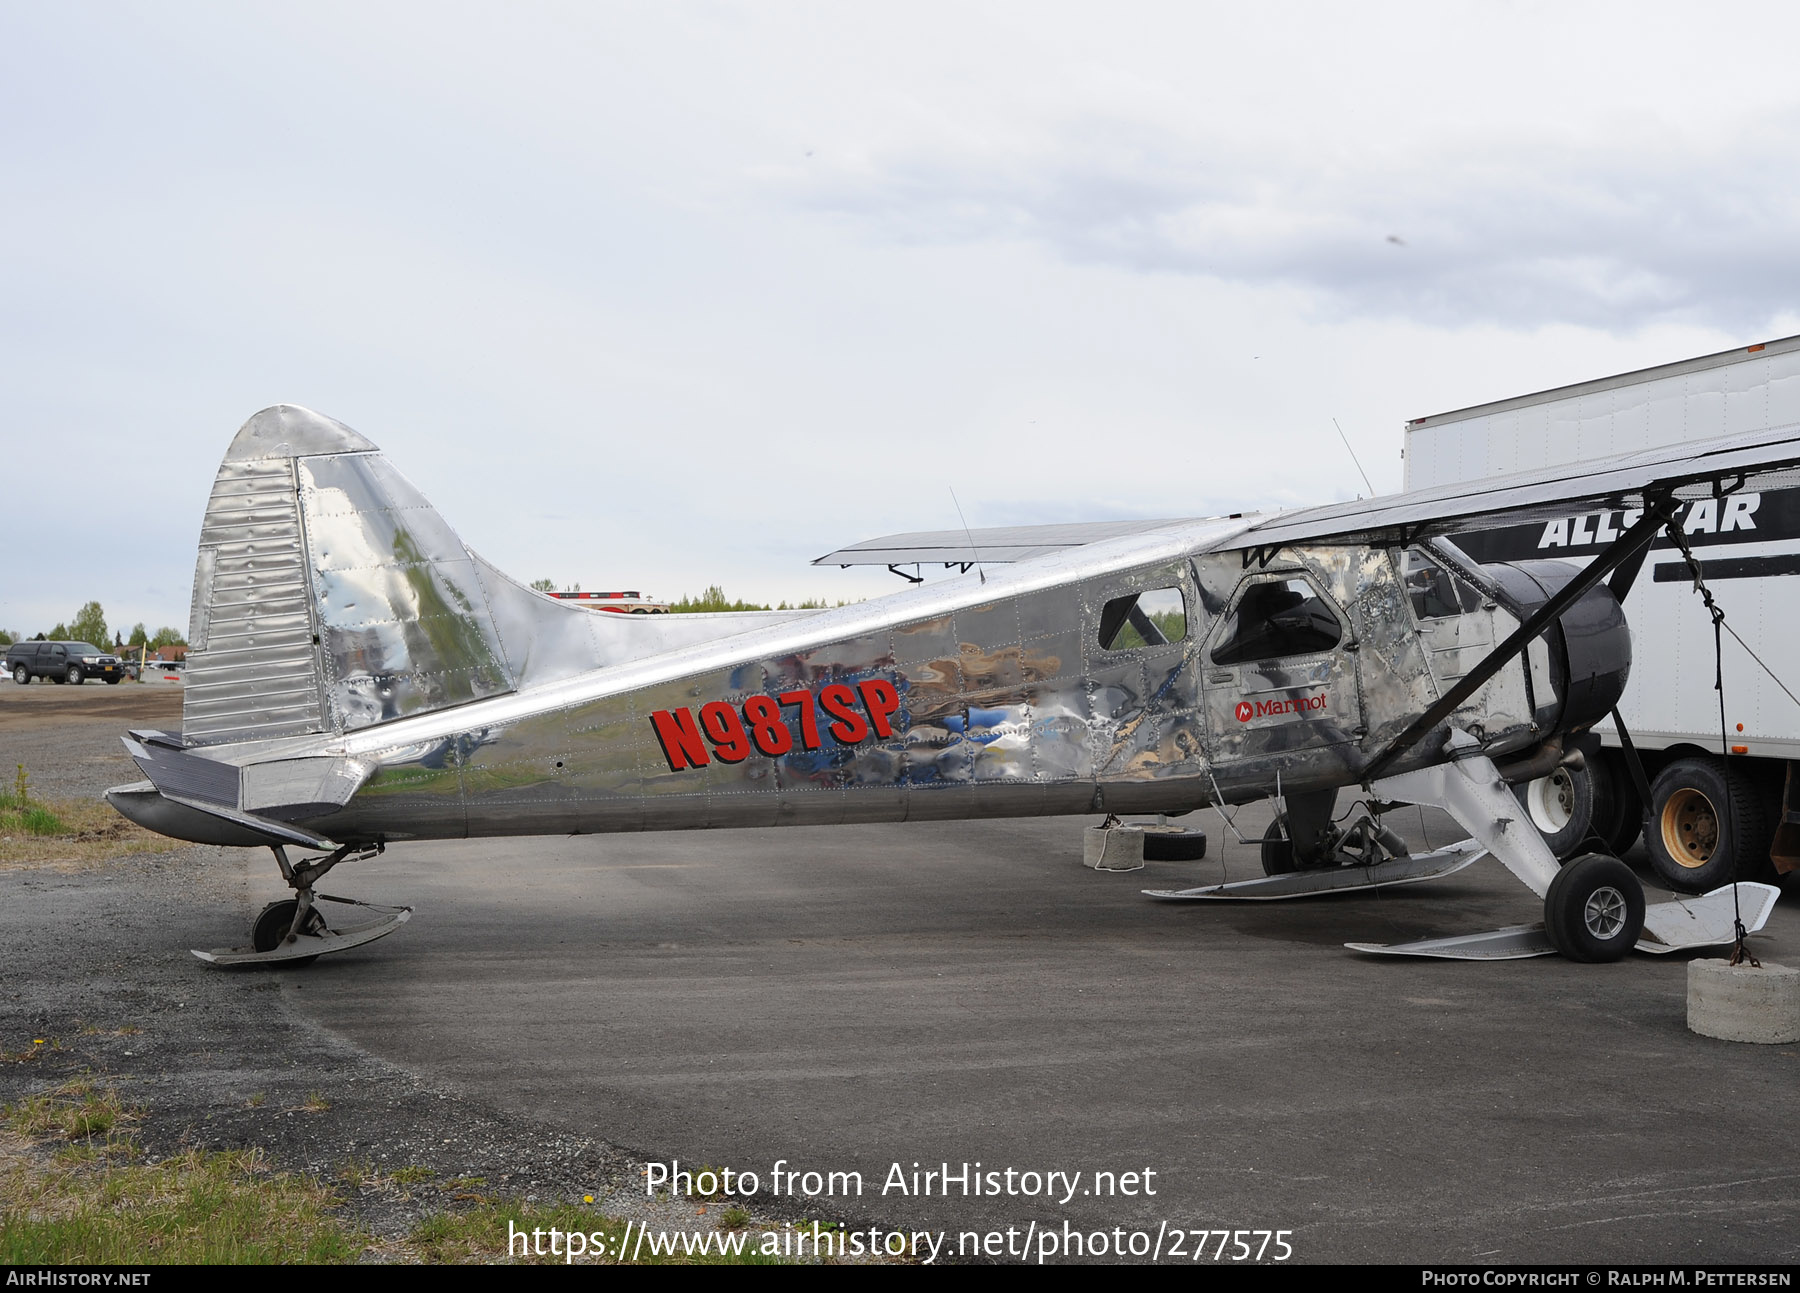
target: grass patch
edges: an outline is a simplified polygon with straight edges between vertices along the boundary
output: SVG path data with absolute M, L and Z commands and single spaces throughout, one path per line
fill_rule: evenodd
M 33 1038 L 29 1046 L 16 1052 L 0 1051 L 0 1063 L 23 1063 L 35 1061 L 47 1053 L 61 1050 L 60 1040 L 53 1038 Z
M 47 863 L 95 862 L 135 853 L 164 852 L 186 847 L 185 843 L 150 832 L 125 819 L 103 801 L 39 798 L 22 799 L 15 793 L 0 794 L 0 869 Z
M 543 1255 L 533 1251 L 522 1257 L 515 1238 L 509 1260 L 534 1264 L 566 1264 L 566 1257 L 549 1253 L 551 1229 L 585 1236 L 586 1256 L 576 1259 L 587 1263 L 657 1265 L 782 1264 L 780 1259 L 761 1255 L 762 1234 L 744 1231 L 708 1239 L 709 1251 L 687 1253 L 678 1244 L 676 1253 L 652 1254 L 646 1243 L 636 1262 L 620 1261 L 619 1249 L 626 1241 L 625 1223 L 574 1204 L 539 1206 L 513 1201 L 491 1201 L 467 1210 L 441 1213 L 428 1218 L 414 1231 L 406 1247 L 422 1261 L 429 1263 L 485 1263 L 508 1259 L 509 1238 L 516 1233 L 542 1230 Z M 721 1240 L 742 1246 L 737 1253 L 717 1251 Z M 594 1241 L 596 1234 L 606 1244 L 603 1253 L 597 1249 Z
M 271 1172 L 258 1151 L 188 1152 L 160 1163 L 139 1163 L 140 1150 L 123 1128 L 138 1115 L 109 1087 L 85 1078 L 5 1108 L 5 1119 L 18 1144 L 1 1146 L 0 1171 L 0 1265 L 135 1264 L 142 1262 L 326 1262 L 351 1260 L 368 1245 L 328 1212 L 338 1199 L 319 1183 L 285 1172 Z M 67 1142 L 45 1163 L 35 1162 L 28 1142 L 51 1136 Z
M 128 1129 L 137 1115 L 112 1088 L 83 1077 L 0 1110 L 0 1266 L 187 1264 L 324 1264 L 356 1261 L 367 1256 L 438 1263 L 565 1263 L 565 1255 L 549 1253 L 549 1230 L 584 1236 L 584 1264 L 630 1264 L 625 1223 L 578 1204 L 536 1204 L 458 1194 L 472 1205 L 431 1215 L 404 1238 L 380 1243 L 341 1216 L 342 1199 L 332 1185 L 306 1174 L 274 1171 L 260 1151 L 191 1151 L 159 1162 L 147 1163 Z M 804 1245 L 783 1244 L 784 1232 L 752 1229 L 748 1212 L 732 1206 L 720 1217 L 718 1230 L 651 1227 L 674 1242 L 662 1252 L 639 1248 L 636 1265 L 783 1264 L 782 1247 L 806 1260 Z M 384 1182 L 367 1162 L 350 1162 L 337 1178 L 351 1189 L 425 1181 L 436 1174 L 426 1167 L 402 1167 Z M 542 1230 L 542 1252 L 521 1253 L 512 1235 Z M 446 1180 L 444 1190 L 485 1184 L 480 1177 Z
M 15 1132 L 25 1137 L 38 1137 L 52 1134 L 73 1139 L 107 1135 L 134 1116 L 134 1112 L 126 1107 L 114 1089 L 97 1087 L 89 1078 L 70 1080 L 49 1094 L 27 1098 L 5 1109 L 6 1120 Z
M 0 1265 L 351 1261 L 367 1244 L 329 1212 L 336 1197 L 319 1183 L 298 1175 L 270 1171 L 259 1151 L 192 1152 L 155 1164 L 139 1164 L 140 1149 L 122 1127 L 136 1116 L 113 1089 L 83 1078 L 6 1108 L 4 1116 L 17 1144 L 0 1146 Z M 28 1140 L 50 1137 L 68 1141 L 44 1164 L 35 1163 Z
M 0 1183 L 0 1264 L 279 1263 L 345 1262 L 354 1259 L 367 1245 L 328 1211 L 336 1198 L 317 1183 L 293 1174 L 271 1172 L 258 1151 L 193 1152 L 152 1165 L 121 1164 L 109 1158 L 87 1162 L 59 1162 L 40 1174 L 18 1168 Z

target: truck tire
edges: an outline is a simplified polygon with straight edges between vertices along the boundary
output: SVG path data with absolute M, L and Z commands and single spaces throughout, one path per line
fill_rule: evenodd
M 1644 814 L 1643 829 L 1647 853 L 1659 878 L 1680 892 L 1704 892 L 1736 880 L 1758 879 L 1769 867 L 1770 832 L 1761 798 L 1749 775 L 1710 756 L 1691 756 L 1674 760 L 1658 774 L 1651 786 L 1651 803 Z
M 1514 794 L 1558 861 L 1567 860 L 1588 845 L 1595 814 L 1595 786 L 1587 768 L 1557 767 L 1546 776 L 1514 786 Z
M 1620 749 L 1601 749 L 1600 758 L 1606 767 L 1606 776 L 1613 801 L 1613 819 L 1599 835 L 1607 842 L 1607 852 L 1615 857 L 1623 857 L 1643 833 L 1643 795 L 1638 793 L 1638 784 L 1631 774 L 1631 764 L 1625 763 L 1625 752 Z
M 1593 785 L 1595 809 L 1592 829 L 1595 836 L 1604 844 L 1606 852 L 1621 858 L 1636 842 L 1643 829 L 1643 806 L 1623 752 L 1605 748 L 1589 763 Z

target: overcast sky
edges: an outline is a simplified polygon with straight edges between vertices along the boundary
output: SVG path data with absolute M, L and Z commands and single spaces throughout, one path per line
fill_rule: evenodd
M 1199 514 L 1343 499 L 1364 489 L 1331 421 L 1338 418 L 1380 492 L 1399 489 L 1405 419 L 1800 331 L 1800 82 L 1792 73 L 1800 10 L 1748 3 L 1714 18 L 1697 5 L 779 4 L 53 4 L 0 0 L 0 628 L 36 633 L 97 597 L 115 626 L 185 624 L 199 518 L 221 452 L 248 415 L 277 401 L 304 404 L 348 423 L 382 447 L 473 547 L 516 576 L 677 596 L 716 582 L 745 599 L 870 596 L 899 585 L 886 573 L 812 569 L 809 559 L 855 539 L 958 524 L 952 486 L 971 525 Z

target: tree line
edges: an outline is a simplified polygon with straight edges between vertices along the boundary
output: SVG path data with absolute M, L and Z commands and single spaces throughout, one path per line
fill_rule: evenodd
M 16 631 L 0 629 L 0 645 L 8 645 L 20 640 L 79 641 L 105 648 L 109 646 L 120 649 L 144 646 L 152 650 L 185 643 L 185 631 L 167 625 L 150 634 L 143 622 L 136 623 L 127 635 L 122 631 L 109 630 L 102 604 L 97 601 L 90 601 L 81 607 L 71 621 L 58 623 L 46 632 L 40 632 L 30 639 Z

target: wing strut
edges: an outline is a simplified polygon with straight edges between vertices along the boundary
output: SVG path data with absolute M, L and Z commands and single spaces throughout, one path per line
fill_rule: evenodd
M 1613 571 L 1648 547 L 1657 532 L 1673 515 L 1667 496 L 1646 500 L 1645 514 L 1550 599 L 1541 605 L 1522 625 L 1379 753 L 1361 773 L 1365 783 L 1375 780 L 1402 755 L 1450 715 L 1588 591 Z

